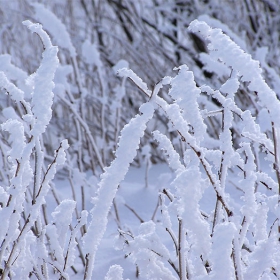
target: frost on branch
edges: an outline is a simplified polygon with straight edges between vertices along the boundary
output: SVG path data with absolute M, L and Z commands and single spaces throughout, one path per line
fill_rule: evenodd
M 31 105 L 35 120 L 35 124 L 31 133 L 36 136 L 40 134 L 45 132 L 46 127 L 50 121 L 52 112 L 51 108 L 53 101 L 53 91 L 54 85 L 53 81 L 55 72 L 59 62 L 57 56 L 58 48 L 53 46 L 52 45 L 50 39 L 46 33 L 42 30 L 42 26 L 38 24 L 34 24 L 29 21 L 22 22 L 33 32 L 39 35 L 42 41 L 45 51 L 43 52 L 41 65 L 40 66 L 33 77 L 33 88 L 32 101 Z
M 267 108 L 270 112 L 272 120 L 276 123 L 280 118 L 280 105 L 275 93 L 266 83 L 262 75 L 262 71 L 260 67 L 259 62 L 252 59 L 251 55 L 244 52 L 244 51 L 219 29 L 211 29 L 206 23 L 195 20 L 189 25 L 189 30 L 193 32 L 198 33 L 209 41 L 208 48 L 213 59 L 222 61 L 226 66 L 238 72 L 240 77 L 243 82 L 249 82 L 249 89 L 256 92 L 263 107 Z M 280 128 L 279 122 L 276 127 Z
M 194 130 L 194 135 L 197 141 L 202 141 L 206 132 L 206 126 L 204 123 L 199 110 L 199 106 L 197 100 L 200 94 L 200 89 L 196 85 L 194 79 L 193 73 L 190 71 L 188 71 L 188 67 L 186 65 L 182 65 L 177 69 L 176 67 L 175 70 L 179 70 L 179 73 L 171 81 L 171 88 L 169 93 L 183 111 L 182 115 L 184 118 Z

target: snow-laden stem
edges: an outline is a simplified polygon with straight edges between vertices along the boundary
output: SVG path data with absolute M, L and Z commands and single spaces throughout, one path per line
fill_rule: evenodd
M 38 139 L 36 139 L 35 148 L 35 165 L 34 178 L 34 182 L 32 198 L 32 204 L 35 204 L 36 199 L 36 195 L 39 189 L 39 187 L 41 180 L 41 174 L 43 162 L 43 153 L 41 150 L 40 140 Z
M 238 239 L 235 237 L 233 240 L 232 257 L 234 265 L 235 271 L 236 280 L 242 280 L 244 279 L 242 273 L 242 269 L 240 261 L 241 261 L 240 251 L 240 247 Z
M 218 223 L 219 215 L 220 210 L 221 212 L 221 207 L 222 205 L 217 195 L 216 197 L 216 201 L 214 213 L 212 228 L 212 235 L 214 234 L 214 230 L 216 225 Z
M 191 279 L 190 277 L 190 273 L 185 256 L 186 249 L 185 246 L 185 234 L 183 228 L 183 222 L 181 218 L 178 218 L 179 229 L 178 230 L 178 250 L 179 268 L 179 272 L 180 280 L 184 280 Z
M 116 151 L 116 159 L 111 163 L 110 167 L 106 168 L 99 186 L 97 197 L 91 213 L 92 219 L 87 232 L 83 237 L 84 243 L 84 249 L 86 256 L 86 264 L 84 278 L 88 280 L 91 279 L 97 249 L 107 227 L 108 217 L 107 217 L 117 191 L 119 184 L 123 179 L 128 170 L 130 164 L 134 158 L 140 142 L 140 139 L 143 135 L 146 128 L 146 123 L 153 117 L 154 108 L 151 102 L 145 104 L 140 108 L 141 114 L 132 119 L 122 130 L 119 145 Z

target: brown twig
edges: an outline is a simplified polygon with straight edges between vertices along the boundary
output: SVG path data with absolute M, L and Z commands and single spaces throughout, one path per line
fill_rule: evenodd
M 139 220 L 141 223 L 144 223 L 144 220 L 137 214 L 135 210 L 126 204 L 123 205 L 128 208 Z

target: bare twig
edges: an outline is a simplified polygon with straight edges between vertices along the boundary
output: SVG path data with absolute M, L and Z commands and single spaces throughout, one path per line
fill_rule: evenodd
M 140 223 L 144 223 L 144 220 L 137 214 L 135 210 L 126 204 L 123 205 L 126 207 L 139 219 Z

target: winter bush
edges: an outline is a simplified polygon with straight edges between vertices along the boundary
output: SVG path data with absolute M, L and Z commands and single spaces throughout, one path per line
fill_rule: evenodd
M 56 1 L 48 8 L 38 3 L 18 2 L 7 4 L 4 16 L 9 17 L 9 6 L 18 9 L 24 6 L 33 11 L 33 16 L 39 24 L 26 20 L 21 27 L 14 25 L 14 30 L 32 31 L 23 47 L 25 57 L 18 61 L 19 47 L 4 45 L 8 24 L 2 25 L 3 53 L 0 57 L 1 119 L 0 249 L 0 279 L 158 279 L 278 279 L 280 275 L 279 241 L 280 237 L 279 207 L 280 185 L 280 118 L 278 53 L 273 47 L 277 42 L 274 18 L 278 8 L 269 2 L 257 1 L 239 5 L 243 14 L 248 15 L 250 24 L 244 23 L 247 34 L 240 33 L 241 28 L 238 24 L 231 29 L 223 23 L 226 6 L 219 8 L 216 1 L 197 2 L 193 7 L 190 2 L 170 4 L 166 1 L 145 2 L 146 8 L 132 1 L 92 1 L 92 6 L 86 1 L 67 8 L 76 22 L 66 18 L 64 24 L 52 10 L 62 15 L 64 5 Z M 74 24 L 79 25 L 82 44 L 77 46 L 68 30 Z M 125 180 L 130 168 L 137 171 L 132 183 Z M 135 72 L 128 67 L 133 60 L 138 62 L 133 64 Z M 31 53 L 34 43 L 41 46 Z M 269 33 L 265 38 L 266 26 L 270 26 Z M 151 176 L 156 176 L 156 183 L 151 183 Z M 95 22 L 88 16 L 93 11 Z M 95 27 L 94 31 L 89 31 L 89 24 Z M 257 13 L 258 9 L 264 11 L 263 16 Z M 208 7 L 210 12 L 201 16 Z M 263 43 L 271 47 L 270 53 Z M 253 59 L 250 53 L 260 60 Z M 42 53 L 39 61 L 39 49 Z

